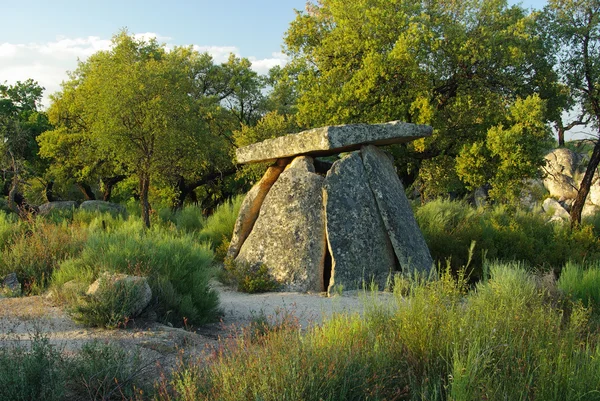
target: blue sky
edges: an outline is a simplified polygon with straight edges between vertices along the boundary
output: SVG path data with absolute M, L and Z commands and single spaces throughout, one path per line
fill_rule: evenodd
M 290 23 L 295 17 L 294 9 L 304 10 L 306 0 L 265 0 L 243 1 L 239 0 L 191 1 L 172 0 L 168 2 L 155 0 L 28 0 L 0 0 L 0 10 L 2 17 L 0 28 L 0 82 L 12 83 L 32 77 L 46 88 L 46 96 L 60 89 L 60 83 L 67 78 L 66 71 L 76 69 L 77 59 L 86 59 L 90 54 L 109 47 L 111 36 L 125 27 L 132 33 L 156 38 L 169 45 L 194 45 L 198 50 L 210 52 L 217 62 L 225 61 L 230 53 L 249 58 L 258 72 L 266 73 L 271 66 L 285 64 L 287 58 L 281 52 L 282 38 Z M 524 7 L 540 9 L 547 1 L 537 0 L 528 0 L 520 2 Z M 508 0 L 512 5 L 519 2 Z

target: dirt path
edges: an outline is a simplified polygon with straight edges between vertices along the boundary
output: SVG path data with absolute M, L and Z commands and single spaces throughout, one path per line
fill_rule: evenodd
M 128 350 L 139 353 L 145 363 L 150 364 L 158 362 L 164 367 L 174 366 L 179 352 L 200 357 L 205 355 L 218 345 L 218 339 L 233 336 L 243 327 L 260 318 L 275 322 L 286 316 L 294 316 L 304 329 L 312 324 L 319 324 L 334 313 L 362 313 L 365 304 L 364 297 L 359 291 L 329 298 L 318 294 L 288 293 L 243 294 L 216 284 L 220 297 L 221 309 L 223 313 L 221 322 L 202 326 L 193 331 L 170 327 L 154 322 L 138 319 L 126 329 L 109 330 L 94 328 L 87 328 L 74 322 L 64 310 L 52 304 L 50 300 L 42 296 L 0 299 L 0 346 L 5 346 L 16 342 L 27 343 L 33 333 L 39 332 L 48 338 L 51 343 L 68 353 L 75 352 L 85 343 L 93 340 L 118 344 Z M 379 294 L 378 299 L 385 301 L 392 296 L 389 294 Z

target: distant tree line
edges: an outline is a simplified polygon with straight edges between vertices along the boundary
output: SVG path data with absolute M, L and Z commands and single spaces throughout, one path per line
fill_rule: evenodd
M 524 179 L 538 176 L 545 152 L 553 146 L 551 126 L 558 132 L 558 145 L 564 145 L 564 132 L 583 124 L 598 129 L 600 121 L 600 0 L 551 0 L 544 10 L 530 11 L 502 0 L 427 1 L 387 0 L 323 0 L 298 13 L 284 37 L 284 49 L 291 61 L 287 66 L 273 68 L 266 77 L 255 73 L 248 60 L 231 56 L 227 62 L 217 65 L 208 54 L 201 54 L 188 47 L 166 48 L 154 40 L 138 40 L 124 31 L 114 36 L 112 49 L 96 53 L 73 71 L 45 113 L 39 110 L 42 89 L 33 81 L 0 87 L 0 123 L 3 193 L 13 204 L 23 205 L 26 186 L 35 187 L 48 201 L 65 195 L 68 187 L 77 186 L 85 199 L 111 199 L 116 191 L 139 199 L 144 220 L 148 226 L 152 198 L 180 208 L 187 199 L 207 206 L 244 189 L 264 171 L 264 166 L 236 167 L 233 152 L 236 147 L 312 127 L 360 122 L 375 123 L 396 120 L 433 125 L 433 137 L 389 148 L 396 157 L 403 182 L 419 191 L 424 200 L 452 193 L 461 197 L 482 186 L 490 187 L 490 196 L 501 203 L 517 201 Z M 600 158 L 600 146 L 597 141 L 572 212 L 574 224 L 581 220 L 581 211 Z

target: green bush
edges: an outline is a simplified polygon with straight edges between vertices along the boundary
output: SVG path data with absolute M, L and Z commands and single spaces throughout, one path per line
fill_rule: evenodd
M 104 344 L 97 341 L 93 341 L 85 344 L 69 363 L 68 372 L 71 379 L 67 381 L 67 386 L 71 399 L 117 400 L 132 399 L 139 394 L 138 388 L 141 384 L 141 380 L 145 370 L 138 355 L 127 351 L 119 346 L 111 344 Z
M 591 264 L 583 265 L 570 262 L 562 269 L 558 283 L 558 288 L 566 294 L 575 299 L 582 301 L 585 305 L 589 305 L 595 309 L 600 307 L 600 263 L 596 262 Z
M 9 346 L 0 346 L 0 400 L 28 401 L 33 400 L 62 400 L 65 394 L 64 382 L 68 378 L 65 368 L 65 362 L 60 352 L 50 345 L 47 338 L 37 333 L 31 339 L 31 348 L 24 347 L 17 343 Z
M 20 229 L 0 252 L 0 276 L 16 271 L 17 276 L 23 287 L 26 294 L 38 294 L 46 288 L 53 272 L 63 260 L 77 256 L 81 251 L 85 243 L 86 231 L 77 226 L 63 224 L 54 224 L 42 220 L 27 224 L 27 229 Z
M 7 214 L 0 210 L 0 252 L 7 246 L 8 246 L 13 239 L 22 229 L 22 225 L 18 218 L 15 214 Z
M 313 327 L 304 333 L 293 325 L 268 332 L 259 338 L 242 337 L 231 349 L 221 349 L 211 363 L 181 365 L 171 379 L 169 389 L 159 394 L 159 399 L 239 400 L 244 399 L 279 400 L 373 400 L 396 399 L 419 400 L 598 400 L 600 392 L 600 340 L 588 323 L 589 310 L 575 304 L 565 310 L 549 305 L 535 278 L 519 263 L 505 264 L 494 262 L 489 265 L 490 279 L 469 292 L 466 281 L 446 273 L 436 280 L 414 280 L 410 283 L 407 300 L 399 290 L 394 292 L 396 303 L 378 302 L 374 296 L 364 315 L 337 315 L 320 327 Z
M 224 240 L 231 240 L 232 233 L 238 216 L 240 207 L 243 200 L 243 196 L 238 196 L 233 199 L 229 200 L 218 206 L 213 214 L 207 218 L 204 227 L 200 232 L 200 238 L 211 242 L 214 250 L 218 248 Z
M 482 269 L 485 258 L 507 261 L 522 261 L 535 270 L 557 270 L 570 260 L 579 262 L 600 257 L 600 241 L 595 234 L 593 226 L 585 225 L 577 229 L 571 229 L 568 223 L 548 223 L 546 215 L 537 210 L 529 211 L 502 206 L 490 208 L 474 208 L 461 201 L 436 200 L 419 207 L 414 213 L 435 261 L 444 265 L 448 259 L 455 271 L 468 263 L 470 244 L 475 241 L 475 248 L 470 266 L 473 282 L 482 277 L 483 273 Z
M 173 211 L 171 208 L 167 208 L 159 210 L 159 216 L 162 222 L 169 222 L 174 224 L 178 230 L 189 233 L 196 232 L 200 232 L 204 226 L 206 220 L 203 215 L 201 209 L 197 206 L 189 205 L 179 210 Z
M 47 337 L 39 333 L 34 333 L 31 338 L 29 346 L 17 340 L 5 338 L 12 345 L 0 347 L 0 400 L 22 401 L 39 400 L 51 401 L 66 400 L 114 400 L 133 399 L 141 385 L 141 375 L 145 372 L 138 357 L 115 345 L 103 344 L 95 341 L 84 344 L 79 352 L 73 355 L 65 354 L 50 344 Z
M 76 322 L 81 323 L 87 326 L 100 327 L 111 329 L 119 327 L 126 327 L 130 318 L 134 317 L 132 314 L 136 311 L 137 305 L 140 295 L 144 290 L 142 282 L 125 281 L 123 280 L 113 281 L 110 275 L 102 275 L 99 279 L 98 288 L 96 292 L 82 297 L 78 297 L 71 307 L 70 312 Z
M 241 262 L 237 262 L 230 257 L 226 257 L 224 261 L 223 272 L 223 281 L 228 284 L 232 284 L 236 285 L 238 291 L 248 293 L 257 293 L 275 291 L 279 289 L 280 285 L 270 273 L 268 267 L 263 264 L 253 264 Z
M 66 262 L 67 272 L 55 274 L 57 285 L 73 279 L 89 283 L 90 278 L 96 278 L 104 271 L 147 277 L 155 299 L 157 311 L 161 319 L 179 325 L 183 324 L 184 318 L 191 324 L 199 324 L 214 320 L 218 314 L 218 295 L 210 286 L 209 281 L 216 274 L 212 266 L 213 254 L 208 244 L 199 244 L 195 238 L 188 234 L 176 233 L 164 228 L 156 227 L 151 230 L 146 230 L 138 219 L 127 221 L 114 228 L 91 230 L 85 247 L 77 260 Z M 79 266 L 81 274 L 72 266 Z

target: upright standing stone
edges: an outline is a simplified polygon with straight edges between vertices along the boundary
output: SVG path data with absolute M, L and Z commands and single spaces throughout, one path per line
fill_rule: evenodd
M 413 214 L 402 184 L 396 172 L 392 162 L 386 153 L 374 146 L 366 146 L 361 149 L 362 158 L 370 186 L 373 192 L 393 247 L 403 272 L 418 271 L 428 272 L 432 267 L 433 261 L 426 243 Z
M 345 289 L 356 289 L 374 282 L 382 289 L 395 268 L 395 256 L 375 199 L 368 183 L 365 169 L 359 152 L 354 152 L 342 159 L 335 162 L 326 177 L 324 191 L 327 235 L 332 261 L 331 282 L 336 286 L 340 285 Z
M 289 161 L 288 159 L 281 159 L 274 165 L 269 167 L 260 181 L 252 187 L 243 200 L 234 229 L 227 256 L 234 258 L 238 255 L 240 249 L 250 233 L 259 214 L 262 205 L 267 194 Z
M 243 244 L 236 259 L 237 262 L 266 265 L 275 278 L 282 284 L 284 289 L 290 291 L 320 291 L 323 287 L 323 267 L 326 251 L 326 244 L 322 189 L 324 178 L 315 173 L 311 157 L 297 157 L 279 177 L 266 196 L 252 231 Z

